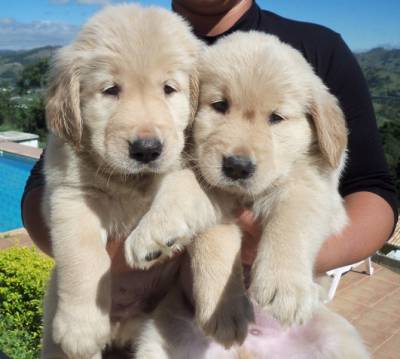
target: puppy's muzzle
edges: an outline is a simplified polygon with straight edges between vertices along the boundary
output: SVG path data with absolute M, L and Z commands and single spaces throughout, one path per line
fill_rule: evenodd
M 161 142 L 156 138 L 139 138 L 133 142 L 129 142 L 129 154 L 131 158 L 139 162 L 146 164 L 156 160 L 161 155 L 163 146 Z
M 253 175 L 256 167 L 255 165 L 249 157 L 241 156 L 233 156 L 225 157 L 224 155 L 223 160 L 222 170 L 225 176 L 233 180 L 241 180 L 249 178 Z

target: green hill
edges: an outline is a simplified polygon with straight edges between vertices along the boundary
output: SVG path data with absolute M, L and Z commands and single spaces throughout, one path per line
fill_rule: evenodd
M 396 98 L 400 98 L 400 49 L 387 50 L 382 48 L 376 48 L 369 51 L 362 53 L 356 55 L 366 77 L 371 93 L 375 97 Z
M 364 73 L 372 96 L 374 107 L 385 152 L 386 158 L 396 183 L 398 194 L 399 204 L 400 202 L 400 49 L 392 49 L 376 48 L 369 51 L 357 54 L 356 56 Z
M 52 55 L 59 47 L 47 46 L 48 47 L 34 48 L 36 49 L 15 51 L 9 50 L 0 50 L 0 63 L 11 63 L 15 62 L 19 63 L 23 65 L 30 64 L 34 63 L 40 59 L 48 57 Z
M 32 65 L 40 61 L 40 60 L 47 59 L 52 56 L 59 47 L 53 47 L 49 46 L 28 50 L 13 51 L 11 50 L 0 50 L 0 84 L 8 84 L 14 86 L 20 77 L 22 73 L 24 66 L 28 65 Z
M 391 121 L 400 122 L 400 49 L 392 49 L 376 48 L 369 51 L 357 54 L 356 55 L 366 78 L 374 103 L 375 108 L 379 122 Z

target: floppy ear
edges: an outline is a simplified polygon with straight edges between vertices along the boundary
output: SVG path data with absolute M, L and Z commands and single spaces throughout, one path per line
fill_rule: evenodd
M 310 114 L 313 120 L 315 126 L 320 149 L 323 156 L 332 168 L 337 168 L 340 164 L 341 160 L 347 145 L 347 131 L 345 119 L 342 111 L 335 96 L 334 96 L 323 86 L 318 86 L 313 92 L 313 96 L 310 108 Z
M 193 122 L 198 109 L 199 99 L 199 75 L 197 70 L 193 70 L 190 76 L 190 85 L 189 83 L 190 91 L 190 104 L 191 112 L 190 123 L 194 123 Z
M 75 63 L 61 51 L 55 60 L 50 77 L 46 103 L 46 117 L 48 128 L 57 136 L 63 139 L 77 147 L 79 147 L 82 131 L 82 123 L 80 109 L 80 93 L 79 74 Z

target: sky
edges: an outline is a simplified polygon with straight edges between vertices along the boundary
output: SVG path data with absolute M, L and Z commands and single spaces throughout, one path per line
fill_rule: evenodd
M 292 19 L 317 23 L 328 27 L 340 33 L 352 50 L 357 51 L 367 50 L 379 46 L 400 48 L 400 0 L 261 0 L 257 3 L 263 8 Z M 64 45 L 73 39 L 82 24 L 105 4 L 123 2 L 119 0 L 0 0 L 0 49 L 26 49 L 49 45 Z M 157 5 L 170 8 L 170 1 L 166 0 L 137 1 L 146 5 Z

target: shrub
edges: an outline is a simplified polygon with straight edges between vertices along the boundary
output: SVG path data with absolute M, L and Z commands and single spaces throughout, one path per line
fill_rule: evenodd
M 43 297 L 45 289 L 53 262 L 33 248 L 23 247 L 12 247 L 8 249 L 0 251 L 0 348 L 13 359 L 32 359 L 37 358 L 40 346 L 40 338 L 42 329 Z

